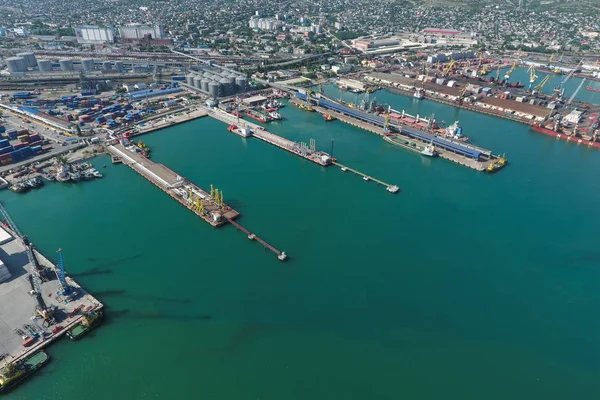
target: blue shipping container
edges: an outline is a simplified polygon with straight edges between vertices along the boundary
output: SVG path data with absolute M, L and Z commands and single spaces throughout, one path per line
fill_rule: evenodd
M 10 144 L 8 140 L 7 139 L 4 139 L 0 140 L 0 148 L 4 148 L 10 146 Z
M 3 126 L 0 126 L 0 133 L 4 133 L 6 130 L 7 129 Z

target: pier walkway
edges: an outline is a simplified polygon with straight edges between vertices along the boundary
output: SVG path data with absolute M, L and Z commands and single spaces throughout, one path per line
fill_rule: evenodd
M 331 162 L 331 156 L 327 153 L 311 149 L 301 144 L 266 131 L 261 125 L 238 118 L 219 109 L 211 109 L 207 108 L 208 115 L 228 124 L 243 127 L 250 128 L 254 137 L 313 162 L 322 166 L 328 166 Z M 233 131 L 241 136 L 246 137 L 237 131 Z
M 244 120 L 240 119 L 221 110 L 217 109 L 207 109 L 209 115 L 228 124 L 240 127 L 251 128 L 251 135 L 261 140 L 265 141 L 283 149 L 310 160 L 322 166 L 326 166 L 333 164 L 342 167 L 343 171 L 349 170 L 359 175 L 363 176 L 363 180 L 372 180 L 385 186 L 389 193 L 398 193 L 399 187 L 395 185 L 391 185 L 343 165 L 339 163 L 326 152 L 312 151 L 306 148 L 302 148 L 300 144 L 281 137 L 272 133 L 265 131 L 263 127 L 257 124 Z M 236 129 L 229 130 L 243 137 L 249 137 L 241 133 L 240 129 Z M 303 152 L 308 152 L 308 156 L 304 156 Z M 362 124 L 364 122 L 358 121 Z
M 355 174 L 362 176 L 365 181 L 371 180 L 381 185 L 385 186 L 387 191 L 391 193 L 396 193 L 400 191 L 400 189 L 398 186 L 389 184 L 376 178 L 374 178 L 366 174 L 346 166 L 342 164 L 337 162 L 332 163 L 340 167 L 343 172 L 349 171 Z
M 249 231 L 234 220 L 229 220 L 230 223 L 243 232 L 247 235 L 248 239 L 257 241 L 263 245 L 265 249 L 269 250 L 276 254 L 281 261 L 285 260 L 288 257 L 285 253 L 278 250 L 259 237 Z
M 223 202 L 222 192 L 213 191 L 212 185 L 210 194 L 179 175 L 162 164 L 155 163 L 135 151 L 135 146 L 126 149 L 122 144 L 107 145 L 108 152 L 113 156 L 119 157 L 122 162 L 140 174 L 195 214 L 214 227 L 220 227 L 228 222 L 247 234 L 249 239 L 257 241 L 276 254 L 279 260 L 284 261 L 287 257 L 285 253 L 278 250 L 259 237 L 253 234 L 233 220 L 241 214 Z

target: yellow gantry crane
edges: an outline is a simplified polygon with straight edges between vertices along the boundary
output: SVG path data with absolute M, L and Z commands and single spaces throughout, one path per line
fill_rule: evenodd
M 514 71 L 516 69 L 517 63 L 518 62 L 514 61 L 512 66 L 506 73 L 504 77 L 506 81 L 507 80 L 509 79 L 511 75 Z
M 530 83 L 529 88 L 531 89 L 532 86 L 538 77 L 535 73 L 535 69 L 534 65 L 531 65 L 528 70 L 530 77 Z
M 535 86 L 534 90 L 541 93 L 541 92 L 543 88 L 550 79 L 550 75 L 546 75 L 543 79 L 539 84 Z
M 449 64 L 444 68 L 443 74 L 447 76 L 450 72 L 452 68 L 456 65 L 456 62 L 452 59 L 451 59 Z

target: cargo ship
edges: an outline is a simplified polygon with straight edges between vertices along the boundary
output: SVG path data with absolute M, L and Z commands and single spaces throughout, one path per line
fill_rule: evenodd
M 67 336 L 72 340 L 78 340 L 85 335 L 94 328 L 100 323 L 103 317 L 102 311 L 89 310 L 83 313 L 82 320 L 74 327 L 67 332 Z
M 270 121 L 268 117 L 264 115 L 259 113 L 252 110 L 247 110 L 245 113 L 245 115 L 260 122 L 265 123 Z
M 587 86 L 586 89 L 588 91 L 596 92 L 600 92 L 600 88 L 594 88 L 590 86 Z
M 20 383 L 26 378 L 37 370 L 44 366 L 49 361 L 50 357 L 43 351 L 39 351 L 34 354 L 20 361 L 8 363 L 0 369 L 0 394 L 9 391 Z
M 432 157 L 436 156 L 437 154 L 433 145 L 434 144 L 430 144 L 425 146 L 421 146 L 416 143 L 403 138 L 399 136 L 387 135 L 382 136 L 385 141 L 396 146 L 427 156 Z
M 541 125 L 533 124 L 529 126 L 536 131 L 559 139 L 563 138 L 569 141 L 590 146 L 597 148 L 600 148 L 600 143 L 593 140 L 588 140 L 574 135 L 570 135 L 563 133 L 556 132 L 555 130 L 549 129 Z

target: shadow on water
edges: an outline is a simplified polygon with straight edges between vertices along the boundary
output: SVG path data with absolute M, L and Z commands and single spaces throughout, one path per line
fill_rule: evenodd
M 193 301 L 190 299 L 182 299 L 163 297 L 155 296 L 139 295 L 135 295 L 127 294 L 126 290 L 119 289 L 110 290 L 100 291 L 94 293 L 97 297 L 102 298 L 113 296 L 116 297 L 126 298 L 136 300 L 150 301 L 163 302 L 184 304 L 188 304 Z
M 185 321 L 200 320 L 207 321 L 212 320 L 212 316 L 208 315 L 177 315 L 155 312 L 143 312 L 127 309 L 120 310 L 110 310 L 105 313 L 105 321 L 108 323 L 114 322 L 120 319 L 139 319 L 162 320 L 172 320 Z
M 134 260 L 141 258 L 143 254 L 134 255 L 110 261 L 107 261 L 99 265 L 97 265 L 87 271 L 76 273 L 72 273 L 68 275 L 74 278 L 99 275 L 104 275 L 111 274 L 115 271 L 110 267 L 115 267 Z M 98 262 L 102 259 L 95 258 L 88 258 L 87 260 L 91 262 Z
M 598 251 L 590 251 L 588 252 L 584 252 L 575 256 L 568 257 L 567 260 L 570 263 L 576 262 L 587 263 L 592 263 L 596 264 L 600 262 L 600 252 Z

